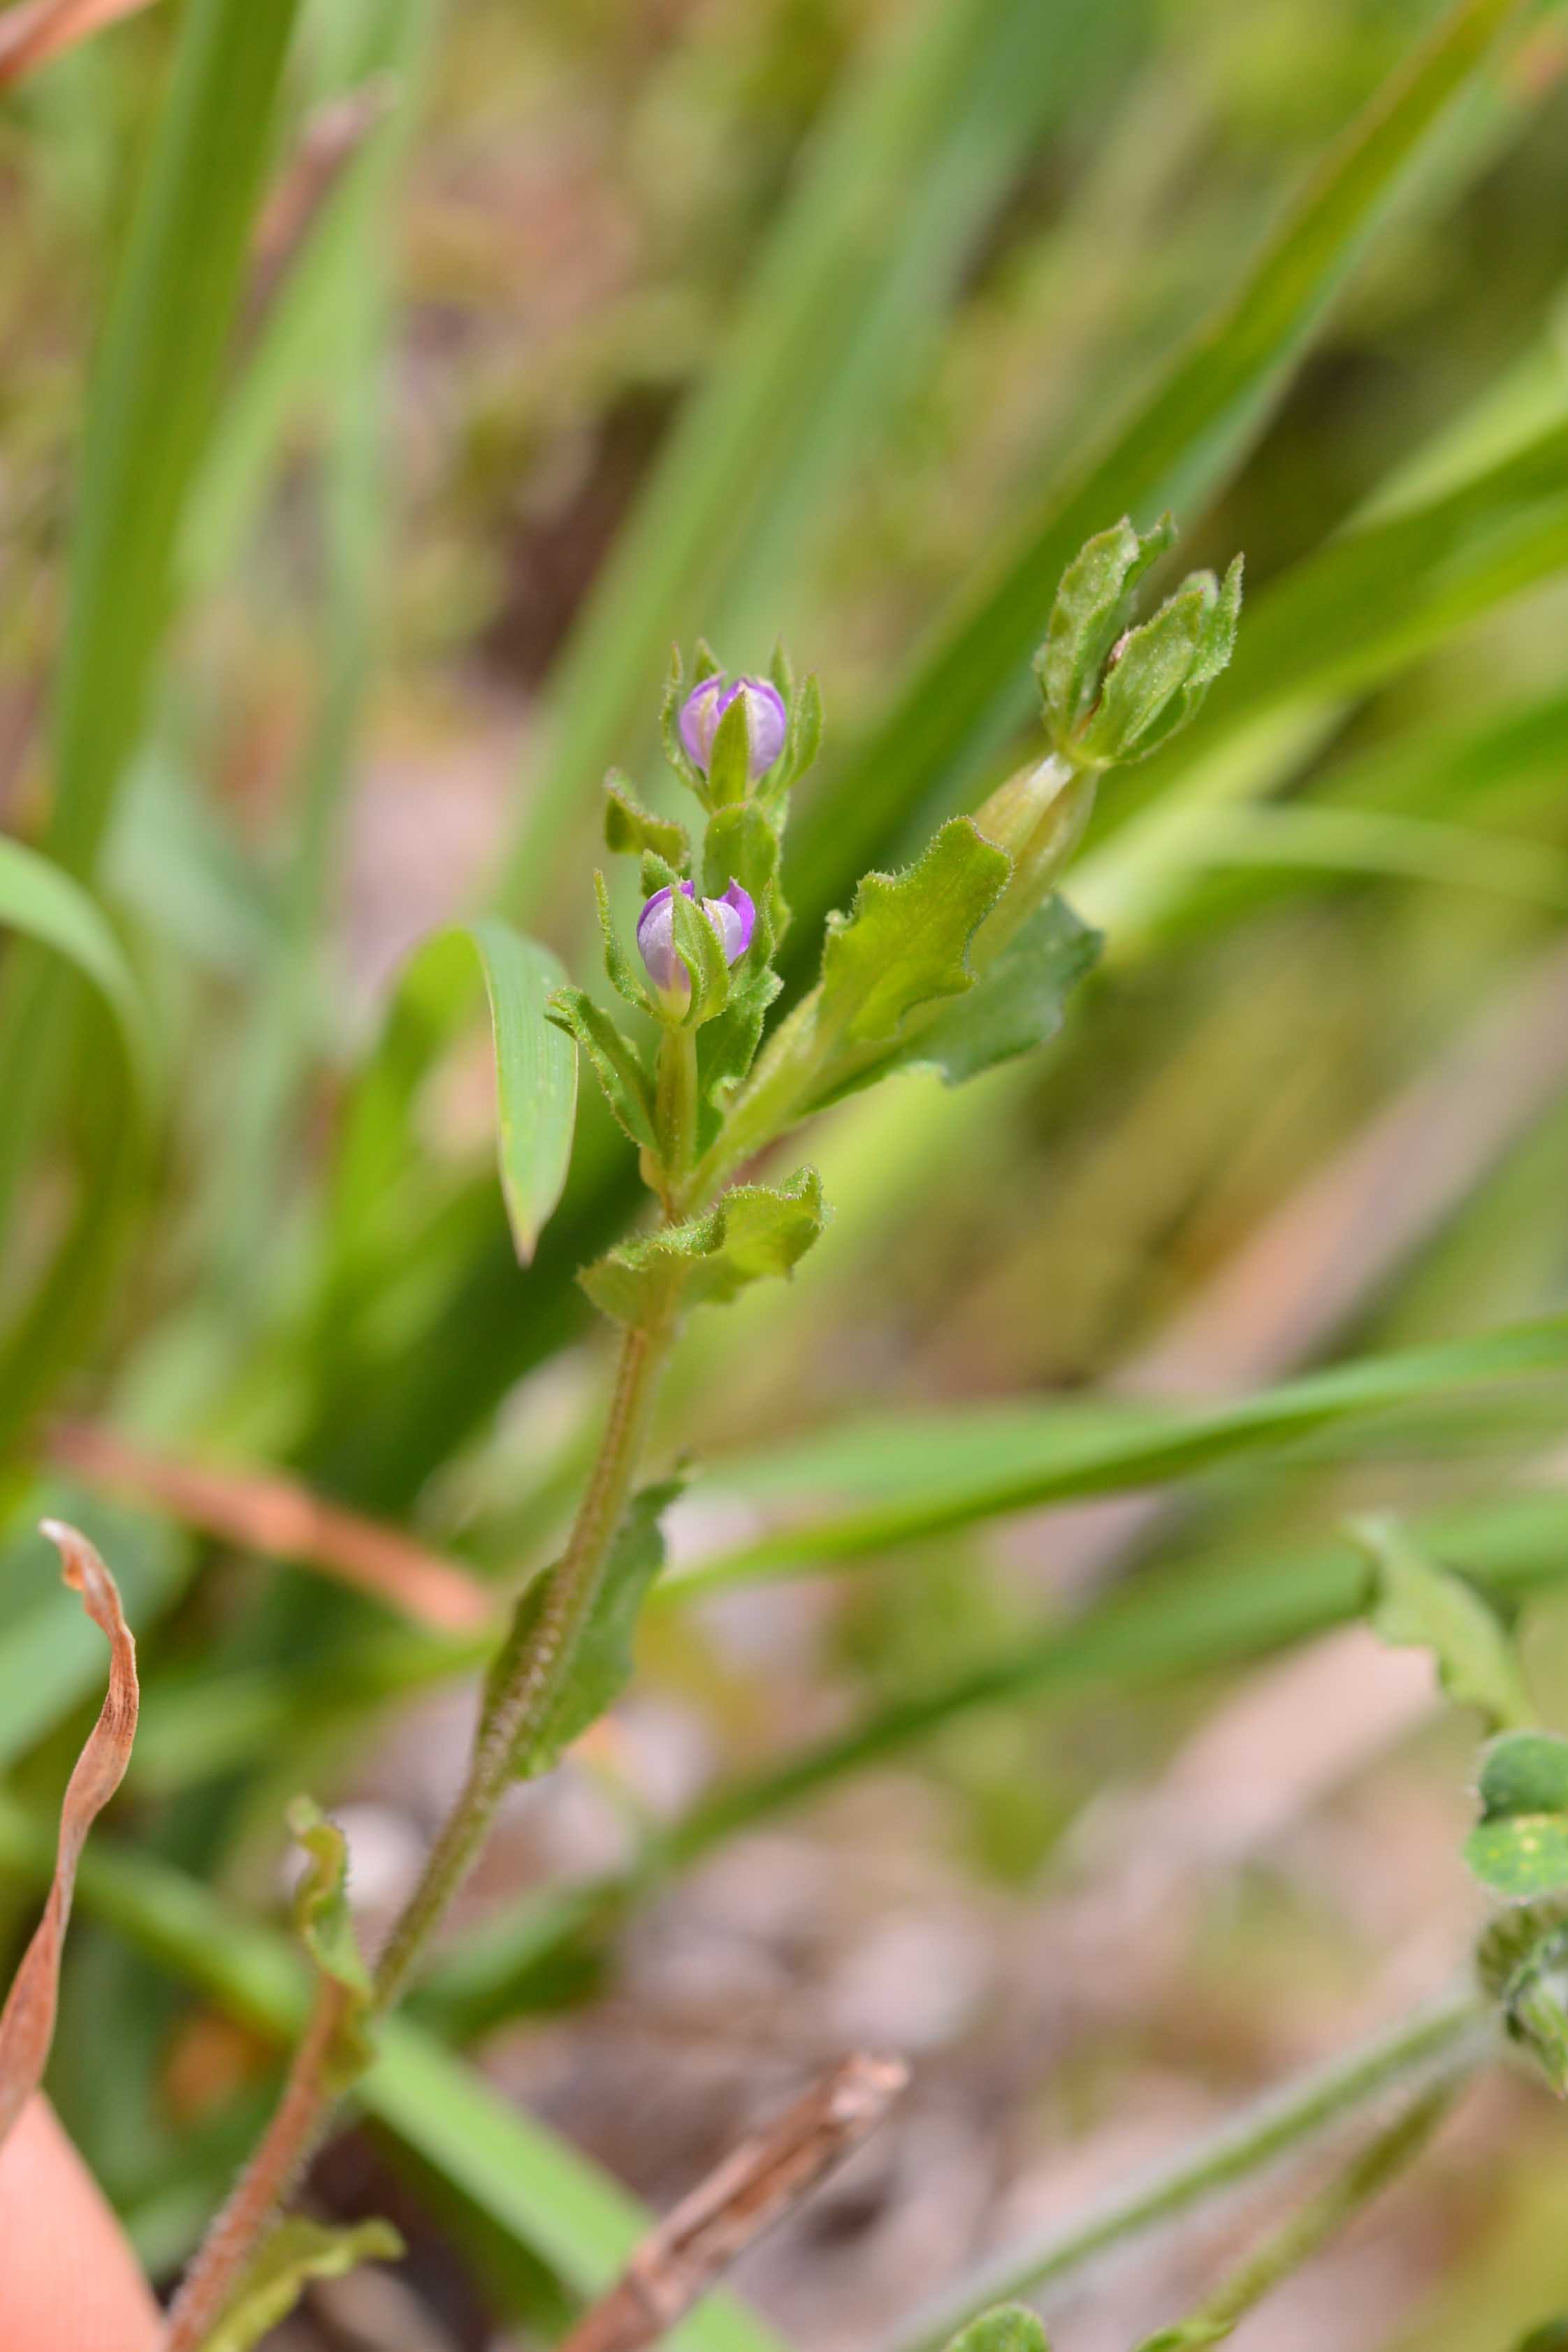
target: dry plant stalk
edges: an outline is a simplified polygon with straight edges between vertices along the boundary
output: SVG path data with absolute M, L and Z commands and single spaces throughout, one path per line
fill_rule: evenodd
M 50 1432 L 51 1460 L 92 1486 L 126 1491 L 151 1499 L 186 1524 L 251 1551 L 330 1574 L 437 1633 L 462 1634 L 479 1633 L 494 1623 L 495 1603 L 485 1587 L 458 1566 L 410 1541 L 395 1530 L 325 1502 L 294 1481 L 271 1475 L 211 1470 L 146 1453 L 97 1423 L 62 1422 Z
M 18 1968 L 0 2018 L 0 2144 L 41 2082 L 55 2028 L 60 1964 L 80 1856 L 91 1824 L 121 1784 L 131 1755 L 140 1706 L 133 1642 L 113 1579 L 93 1546 L 73 1528 L 52 1520 L 43 1522 L 43 1532 L 61 1549 L 64 1580 L 82 1594 L 85 1609 L 110 1641 L 110 1681 L 100 1715 L 71 1774 L 63 1802 L 56 1866 L 43 1916 Z
M 784 2113 L 734 2150 L 643 2242 L 615 2286 L 583 2315 L 557 2352 L 640 2352 L 665 2333 L 737 2257 L 802 2200 L 834 2167 L 879 2124 L 908 2082 L 910 2073 L 902 2059 L 859 2053 L 841 2062 Z
M 0 16 L 0 90 L 12 85 L 66 49 L 150 4 L 152 0 L 23 0 Z

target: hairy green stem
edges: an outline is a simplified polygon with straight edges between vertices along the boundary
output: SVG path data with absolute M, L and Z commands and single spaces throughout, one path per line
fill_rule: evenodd
M 884 2347 L 884 2352 L 934 2352 L 983 2308 L 1056 2284 L 1092 2261 L 1248 2179 L 1397 2083 L 1441 2069 L 1447 2080 L 1479 2059 L 1495 2031 L 1480 2001 L 1468 1994 L 1424 2011 L 1247 2111 L 1239 2119 L 1074 2225 L 1010 2248 L 922 2310 Z
M 542 1608 L 525 1638 L 508 1644 L 485 1705 L 467 1779 L 431 1851 L 422 1877 L 389 1936 L 374 1972 L 374 2008 L 384 2012 L 396 2004 L 476 1860 L 516 1769 L 517 1759 L 547 1723 L 566 1684 L 601 1585 L 608 1551 L 630 1495 L 673 1325 L 625 1332 L 605 1430 L 566 1548 L 550 1574 Z M 166 2352 L 197 2352 L 270 2231 L 280 2207 L 321 2142 L 344 2084 L 333 2063 L 339 1988 L 327 1985 L 292 2060 L 282 2095 L 258 2148 L 192 2264 L 176 2303 Z
M 1174 2335 L 1199 2343 L 1224 2336 L 1277 2286 L 1319 2252 L 1332 2236 L 1419 2156 L 1452 2104 L 1463 2074 L 1447 2075 L 1411 2103 L 1321 2189 L 1269 2235 L 1193 2314 Z M 1155 2347 L 1165 2341 L 1163 2333 L 1153 2339 Z
M 679 1214 L 685 1181 L 695 1156 L 698 1118 L 697 1039 L 695 1030 L 673 1024 L 663 1031 L 658 1058 L 655 1119 L 663 1160 L 664 1195 L 668 1210 Z

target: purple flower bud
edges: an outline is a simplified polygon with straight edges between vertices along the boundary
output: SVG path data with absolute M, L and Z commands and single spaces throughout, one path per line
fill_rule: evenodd
M 749 772 L 752 782 L 761 778 L 776 761 L 784 746 L 788 727 L 787 712 L 782 697 L 771 683 L 746 675 L 732 681 L 717 673 L 700 682 L 684 702 L 679 718 L 679 733 L 689 755 L 705 775 L 709 771 L 714 739 L 721 720 L 739 696 L 744 702 Z
M 637 924 L 637 947 L 652 980 L 662 993 L 683 997 L 689 992 L 689 974 L 675 948 L 671 887 L 667 886 L 647 899 Z M 747 952 L 755 929 L 755 908 L 750 895 L 733 879 L 721 898 L 704 898 L 700 903 L 707 919 L 718 935 L 728 964 L 732 965 Z M 688 879 L 679 886 L 685 896 L 695 899 L 695 884 Z

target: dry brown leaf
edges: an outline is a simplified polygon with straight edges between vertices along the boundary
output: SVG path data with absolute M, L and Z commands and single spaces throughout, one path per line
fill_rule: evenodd
M 150 1498 L 186 1523 L 250 1550 L 333 1576 L 434 1631 L 461 1634 L 485 1630 L 496 1621 L 496 1601 L 476 1577 L 392 1528 L 321 1500 L 296 1482 L 273 1475 L 212 1469 L 145 1453 L 100 1423 L 63 1422 L 49 1433 L 51 1459 L 93 1486 Z
M 140 1706 L 133 1643 L 113 1579 L 94 1547 L 79 1531 L 63 1523 L 48 1520 L 41 1530 L 59 1548 L 65 1581 L 81 1593 L 86 1609 L 110 1643 L 110 1676 L 102 1708 L 68 1781 L 64 1800 L 55 1872 L 42 1917 L 17 1970 L 0 2018 L 0 2144 L 4 2141 L 43 2075 L 54 2032 L 60 1963 L 79 1861 L 92 1822 L 121 1782 L 131 1754 Z
M 6 88 L 64 50 L 150 4 L 152 0 L 21 0 L 0 16 L 0 89 Z

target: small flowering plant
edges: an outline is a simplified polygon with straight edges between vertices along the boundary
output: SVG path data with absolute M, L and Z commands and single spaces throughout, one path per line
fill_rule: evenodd
M 377 2025 L 416 1976 L 510 1784 L 548 1771 L 626 1684 L 640 1602 L 663 1563 L 660 1519 L 679 1481 L 636 1486 L 659 1375 L 689 1310 L 793 1269 L 816 1242 L 826 1213 L 814 1170 L 774 1171 L 773 1150 L 812 1115 L 898 1071 L 924 1066 L 954 1086 L 1048 1039 L 1100 942 L 1055 892 L 1108 766 L 1142 757 L 1187 722 L 1231 654 L 1240 576 L 1194 575 L 1141 626 L 1131 611 L 1138 581 L 1173 540 L 1168 522 L 1143 535 L 1123 521 L 1089 542 L 1064 577 L 1037 666 L 1049 743 L 969 814 L 950 818 L 906 871 L 864 877 L 847 910 L 828 918 L 817 982 L 781 1015 L 777 954 L 791 920 L 783 881 L 791 793 L 817 756 L 823 719 L 816 678 L 797 682 L 781 653 L 765 677 L 727 675 L 703 646 L 689 674 L 677 654 L 664 695 L 663 736 L 669 764 L 702 814 L 699 832 L 647 807 L 624 774 L 606 780 L 606 847 L 637 862 L 642 902 L 628 940 L 596 877 L 606 976 L 623 1014 L 584 988 L 562 984 L 549 951 L 492 922 L 472 929 L 494 1003 L 503 1108 L 502 1177 L 523 1254 L 565 1182 L 577 1049 L 633 1145 L 656 1207 L 647 1223 L 581 1273 L 583 1287 L 621 1334 L 605 1431 L 563 1552 L 526 1586 L 487 1680 L 468 1773 L 414 1892 L 373 1967 L 358 1952 L 345 1895 L 342 1834 L 305 1799 L 289 1818 L 307 1859 L 294 1912 L 317 1981 L 315 2007 L 271 2124 L 184 2278 L 170 2315 L 165 2352 L 239 2351 L 283 2313 L 305 2277 L 395 2244 L 380 2223 L 348 2242 L 278 2213 L 333 2108 L 374 2060 Z M 541 1133 L 508 1137 L 508 1055 L 523 1101 Z M 48 2047 L 47 2021 L 16 2084 L 28 2092 Z

